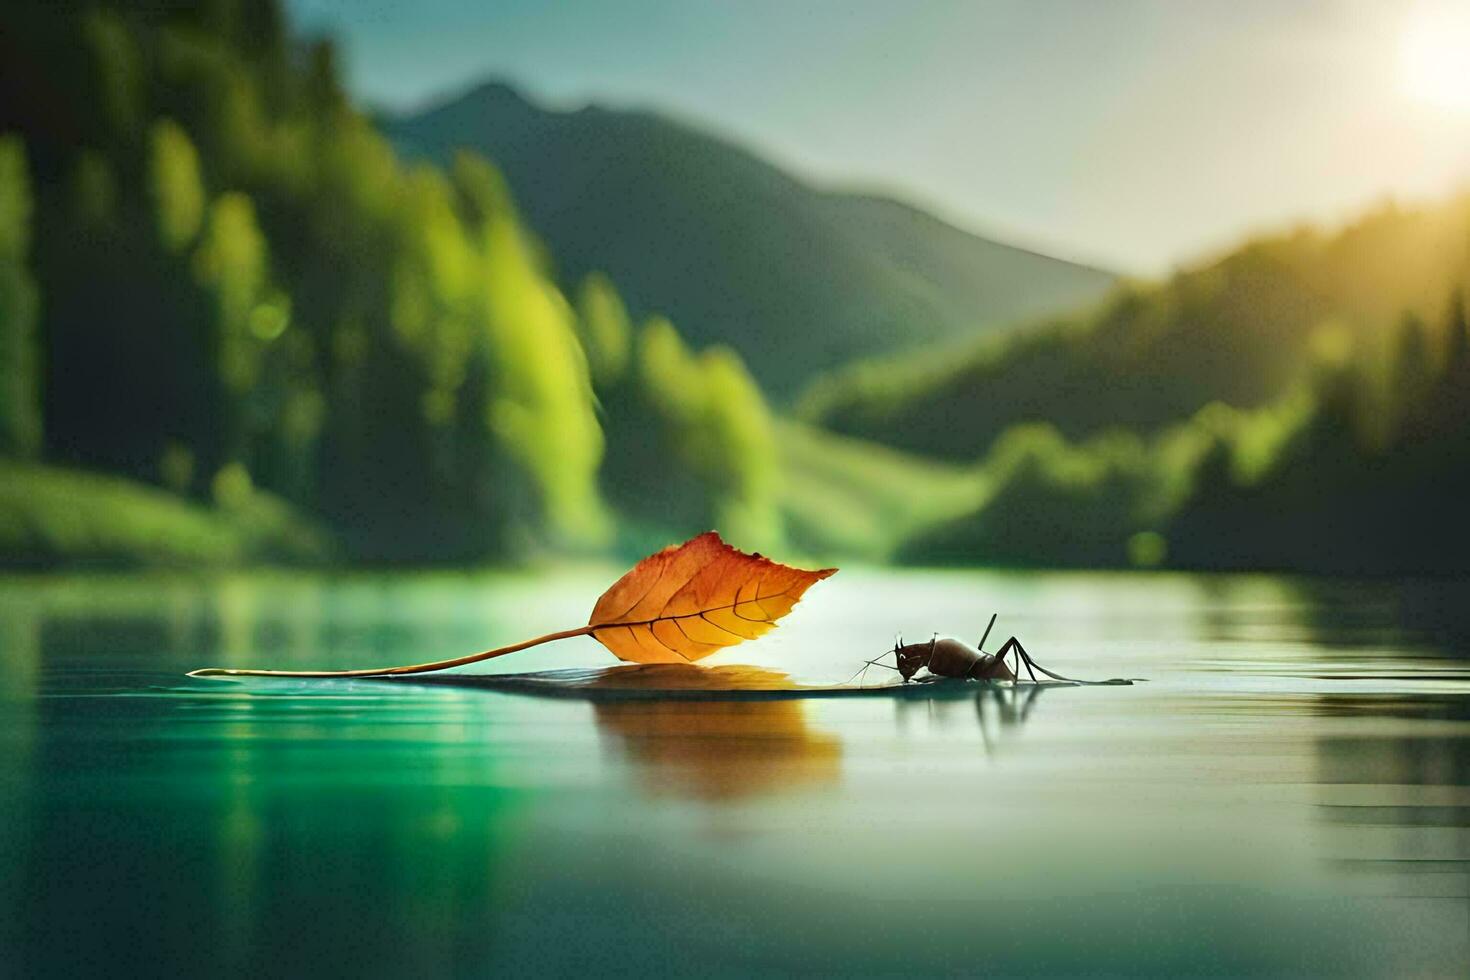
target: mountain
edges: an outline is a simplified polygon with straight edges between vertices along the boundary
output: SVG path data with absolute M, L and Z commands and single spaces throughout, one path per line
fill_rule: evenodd
M 815 188 L 723 139 L 656 114 L 588 106 L 573 112 L 538 107 L 504 84 L 490 83 L 418 113 L 378 120 L 401 152 L 447 163 L 459 147 L 487 154 L 503 170 L 530 226 L 545 240 L 567 284 L 597 270 L 615 279 L 634 317 L 665 313 L 695 345 L 719 342 L 735 347 L 765 386 L 779 396 L 791 396 L 814 374 L 859 357 L 963 337 L 1024 318 L 1068 309 L 1101 296 L 1114 278 L 1105 272 L 975 236 L 894 199 Z
M 1161 283 L 1127 283 L 1092 308 L 959 346 L 854 364 L 815 381 L 799 405 L 801 418 L 844 434 L 963 462 L 976 460 L 1012 425 L 1046 421 L 1069 439 L 1085 438 L 1115 426 L 1155 432 L 1218 400 L 1241 409 L 1261 406 L 1281 396 L 1325 352 L 1353 348 L 1382 364 L 1404 316 L 1441 325 L 1451 291 L 1470 284 L 1470 195 L 1431 207 L 1384 206 L 1337 232 L 1302 229 L 1245 243 L 1223 256 L 1180 271 Z

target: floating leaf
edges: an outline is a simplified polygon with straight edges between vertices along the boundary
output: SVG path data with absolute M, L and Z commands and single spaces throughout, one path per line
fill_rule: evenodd
M 606 591 L 596 604 L 588 624 L 593 636 L 621 660 L 644 663 L 691 662 L 746 640 L 755 639 L 774 628 L 776 621 L 787 614 L 810 586 L 836 572 L 834 568 L 809 571 L 786 566 L 756 554 L 746 554 L 726 544 L 716 532 L 706 532 L 678 546 L 672 546 L 644 559 Z
M 553 633 L 515 644 L 454 659 L 414 665 L 351 670 L 321 671 L 209 668 L 193 671 L 190 676 L 362 677 L 430 672 L 482 661 L 559 639 L 590 634 L 621 660 L 643 663 L 692 663 L 721 649 L 768 633 L 813 584 L 834 574 L 837 568 L 808 571 L 780 564 L 758 554 L 746 554 L 726 544 L 713 530 L 644 558 L 609 588 L 598 601 L 586 626 Z

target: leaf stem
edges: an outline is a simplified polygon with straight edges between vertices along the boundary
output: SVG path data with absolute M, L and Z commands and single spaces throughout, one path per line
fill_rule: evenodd
M 413 665 L 349 670 L 283 670 L 228 668 L 203 668 L 189 672 L 187 676 L 194 677 L 244 676 L 325 678 L 330 677 L 369 677 L 421 673 L 441 670 L 490 659 L 553 641 L 584 635 L 591 635 L 596 627 L 590 625 L 552 633 L 532 639 L 490 650 L 453 659 Z

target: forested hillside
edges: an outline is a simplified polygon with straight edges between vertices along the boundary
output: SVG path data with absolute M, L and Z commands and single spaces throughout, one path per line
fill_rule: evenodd
M 620 466 L 617 498 L 632 501 L 672 480 L 683 489 L 678 517 L 661 520 L 660 535 L 719 524 L 753 547 L 780 542 L 772 488 L 753 474 L 775 465 L 761 394 L 729 352 L 693 358 L 667 321 L 645 329 L 635 347 L 626 326 L 608 327 L 597 310 L 618 304 L 612 283 L 595 279 L 581 315 L 550 279 L 499 172 L 483 157 L 461 152 L 445 167 L 405 163 L 343 93 L 331 42 L 293 39 L 275 3 L 243 1 L 189 5 L 113 2 L 72 11 L 46 4 L 11 3 L 0 16 L 0 447 L 10 458 L 113 473 L 223 512 L 294 511 L 324 526 L 349 557 L 402 560 L 479 560 L 539 547 L 598 548 L 612 541 L 616 524 L 606 498 L 604 421 L 621 455 L 631 427 L 660 448 L 655 467 Z M 8 549 L 32 558 L 86 557 L 88 541 L 57 529 L 116 485 L 44 475 L 63 495 L 9 500 Z M 580 337 L 590 331 L 601 339 L 600 362 L 632 365 L 601 419 Z M 145 510 L 123 504 L 109 512 L 124 520 Z M 709 394 L 696 404 L 681 386 Z
M 503 84 L 487 84 L 414 115 L 384 120 L 385 128 L 402 150 L 446 163 L 463 146 L 488 155 L 503 167 L 534 231 L 543 236 L 566 282 L 601 268 L 617 281 L 635 316 L 666 313 L 697 343 L 725 343 L 738 350 L 766 389 L 784 400 L 816 373 L 860 356 L 975 335 L 1031 315 L 1062 311 L 1098 298 L 1113 280 L 1109 274 L 966 233 L 910 206 L 879 197 L 820 191 L 722 139 L 658 115 L 590 106 L 569 113 L 542 109 Z
M 1369 356 L 1382 355 L 1400 317 L 1409 312 L 1438 325 L 1450 290 L 1470 282 L 1470 197 L 1434 207 L 1407 209 L 1385 206 L 1335 234 L 1307 229 L 1250 243 L 1214 261 L 1178 273 L 1163 283 L 1121 285 L 1106 301 L 1075 314 L 1039 323 L 962 348 L 942 348 L 905 358 L 872 360 L 836 372 L 814 384 L 800 405 L 803 418 L 847 434 L 877 440 L 897 447 L 967 461 L 983 455 L 1002 432 L 1019 423 L 1047 421 L 1069 438 L 1084 437 L 1118 425 L 1152 431 L 1186 417 L 1214 400 L 1247 409 L 1273 400 L 1303 376 L 1316 345 L 1353 344 Z
M 1049 424 L 1019 425 L 1005 433 L 983 465 L 985 496 L 968 514 L 911 536 L 902 553 L 909 561 L 1099 567 L 1117 566 L 1294 570 L 1343 574 L 1462 573 L 1470 538 L 1470 374 L 1470 330 L 1461 293 L 1452 293 L 1431 325 L 1408 312 L 1390 334 L 1390 342 L 1354 353 L 1345 346 L 1323 346 L 1301 383 L 1259 410 L 1241 411 L 1217 402 L 1151 436 L 1117 428 L 1080 443 L 1069 443 Z
M 959 334 L 1041 295 L 1096 288 L 1099 275 L 976 239 L 890 201 L 814 192 L 740 151 L 652 116 L 609 112 L 547 113 L 493 88 L 414 120 L 440 142 L 410 163 L 343 92 L 331 43 L 294 38 L 270 0 L 223 0 L 195 6 L 113 1 L 74 11 L 23 1 L 0 11 L 0 562 L 330 560 L 475 562 L 544 552 L 645 551 L 712 526 L 745 548 L 967 564 L 1293 569 L 1344 573 L 1459 572 L 1470 543 L 1470 335 L 1462 297 L 1470 279 L 1470 196 L 1415 209 L 1382 207 L 1341 231 L 1302 230 L 1256 241 L 1155 284 L 1128 283 L 1076 313 L 1022 323 L 1006 333 L 851 365 L 821 378 L 803 397 L 801 424 L 773 412 L 742 348 L 782 387 L 846 353 Z M 495 118 L 515 181 L 482 154 L 449 147 Z M 527 221 L 517 202 L 523 192 L 547 223 Z
M 1380 209 L 1337 234 L 1306 231 L 1256 242 L 1156 286 L 1128 285 L 1093 311 L 1032 327 L 963 354 L 943 350 L 904 362 L 859 365 L 816 386 L 805 404 L 811 417 L 843 431 L 978 466 L 983 495 L 966 514 L 914 532 L 899 549 L 902 558 L 926 562 L 1304 570 L 1359 574 L 1459 571 L 1470 542 L 1470 520 L 1462 502 L 1470 492 L 1470 338 L 1463 298 L 1470 275 L 1470 197 L 1433 207 Z

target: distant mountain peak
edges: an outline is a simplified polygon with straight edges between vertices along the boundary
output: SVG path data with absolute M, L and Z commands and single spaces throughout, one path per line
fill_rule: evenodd
M 456 96 L 440 100 L 435 104 L 442 105 L 460 101 L 474 101 L 498 103 L 523 104 L 529 107 L 541 108 L 520 88 L 508 80 L 499 78 L 490 78 L 482 81 Z
M 880 195 L 813 187 L 728 139 L 654 112 L 626 110 L 593 103 L 566 111 L 540 105 L 511 82 L 493 78 L 412 114 L 386 120 L 384 126 L 403 152 L 445 161 L 459 146 L 480 150 L 502 167 L 524 215 L 549 247 L 567 284 L 596 269 L 613 277 L 634 315 L 666 314 L 697 344 L 724 343 L 740 352 L 761 382 L 778 395 L 791 395 L 813 375 L 857 358 L 970 335 L 1024 318 L 1062 311 L 1098 298 L 1114 281 L 1109 273 L 969 233 L 915 206 Z

